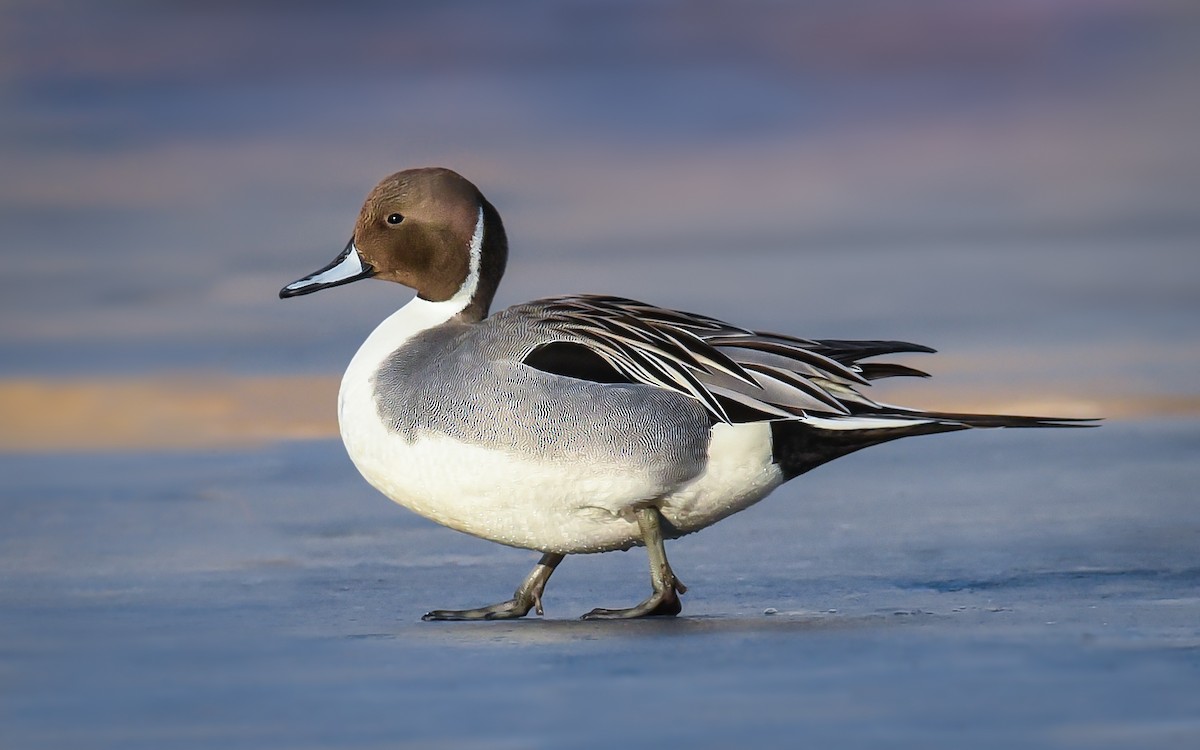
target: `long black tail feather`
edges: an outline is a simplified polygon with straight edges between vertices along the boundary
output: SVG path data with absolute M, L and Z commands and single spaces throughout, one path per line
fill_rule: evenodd
M 842 429 L 829 429 L 812 422 L 780 420 L 771 422 L 774 461 L 780 466 L 786 481 L 832 460 L 862 449 L 905 437 L 943 433 L 975 428 L 1082 428 L 1098 426 L 1099 419 L 1069 418 L 939 412 L 928 412 L 890 407 L 859 411 L 855 416 L 869 417 L 876 423 L 889 418 L 899 420 L 897 425 Z M 909 420 L 930 420 L 915 423 Z
M 1099 419 L 1091 418 L 1069 418 L 1011 415 L 983 414 L 930 411 L 884 406 L 880 409 L 862 410 L 862 414 L 877 414 L 882 417 L 938 420 L 937 422 L 956 423 L 964 427 L 977 428 L 1086 428 L 1098 426 Z

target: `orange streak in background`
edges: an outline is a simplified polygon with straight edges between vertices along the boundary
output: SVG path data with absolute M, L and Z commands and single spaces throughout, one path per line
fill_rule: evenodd
M 337 435 L 336 410 L 338 378 L 325 376 L 248 377 L 191 375 L 176 377 L 68 380 L 0 380 L 0 451 L 17 452 L 129 450 L 135 449 L 170 450 L 248 446 L 278 441 L 326 438 Z
M 40 380 L 28 379 L 0 380 L 0 451 L 9 453 L 152 450 L 218 449 L 253 446 L 279 441 L 335 438 L 338 433 L 336 421 L 337 376 L 272 376 L 190 375 L 118 379 Z M 932 409 L 1059 416 L 1123 418 L 1200 417 L 1200 395 L 1133 394 L 1112 389 L 1094 393 L 1081 393 L 1078 387 L 1042 389 L 1034 396 L 1015 387 L 990 383 L 948 387 L 922 382 L 902 385 L 880 385 L 870 393 L 880 400 Z

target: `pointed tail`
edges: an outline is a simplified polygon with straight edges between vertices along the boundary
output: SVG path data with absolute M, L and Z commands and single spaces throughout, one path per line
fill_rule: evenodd
M 847 417 L 771 421 L 774 462 L 782 469 L 786 481 L 832 460 L 862 449 L 905 437 L 943 433 L 975 428 L 1082 428 L 1098 426 L 1098 419 L 1045 417 L 920 411 L 880 405 L 878 410 L 866 411 Z

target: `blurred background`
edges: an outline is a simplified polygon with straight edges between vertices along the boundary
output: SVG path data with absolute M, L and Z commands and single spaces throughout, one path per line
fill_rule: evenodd
M 1200 10 L 1195 3 L 1113 0 L 714 2 L 179 2 L 0 2 L 0 249 L 0 401 L 7 415 L 2 444 L 11 449 L 331 435 L 335 378 L 375 322 L 408 299 L 408 291 L 374 281 L 284 303 L 277 288 L 325 264 L 344 245 L 365 192 L 387 173 L 411 166 L 448 165 L 477 183 L 506 219 L 514 252 L 497 305 L 558 293 L 600 292 L 626 295 L 808 337 L 909 338 L 945 352 L 919 363 L 941 379 L 912 392 L 919 404 L 1054 409 L 1082 415 L 1195 414 L 1200 345 Z M 245 423 L 235 418 L 254 406 L 264 413 Z
M 612 747 L 613 743 L 705 747 L 1200 747 L 1200 466 L 1200 4 L 1191 0 L 892 0 L 293 2 L 0 0 L 0 748 Z M 635 602 L 646 593 L 644 554 L 574 556 L 550 584 L 546 618 L 441 628 L 418 619 L 429 608 L 475 606 L 506 596 L 537 556 L 451 532 L 391 505 L 357 476 L 336 436 L 338 378 L 362 339 L 412 293 L 374 280 L 281 302 L 278 289 L 326 264 L 345 244 L 366 191 L 390 172 L 425 164 L 452 167 L 477 184 L 503 214 L 513 250 L 497 306 L 564 292 L 619 294 L 803 337 L 910 339 L 941 351 L 908 359 L 933 380 L 878 383 L 873 396 L 915 406 L 1107 417 L 1100 430 L 993 431 L 901 442 L 824 466 L 753 509 L 670 545 L 671 561 L 690 586 L 684 619 L 612 625 L 572 621 L 589 608 Z

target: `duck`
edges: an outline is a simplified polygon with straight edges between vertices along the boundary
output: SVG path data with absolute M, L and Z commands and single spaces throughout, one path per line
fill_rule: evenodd
M 396 503 L 443 526 L 497 543 L 542 553 L 536 565 L 508 600 L 470 609 L 432 609 L 424 620 L 504 620 L 544 613 L 542 598 L 549 578 L 566 556 L 645 547 L 652 592 L 635 606 L 592 609 L 583 620 L 678 616 L 686 588 L 669 565 L 664 542 L 692 534 L 750 507 L 784 484 L 833 459 L 899 438 L 981 428 L 1087 427 L 1095 420 L 925 411 L 880 403 L 864 393 L 874 379 L 929 376 L 925 372 L 876 357 L 935 351 L 905 341 L 809 339 L 753 330 L 710 317 L 610 295 L 584 294 L 538 299 L 492 313 L 490 308 L 506 267 L 509 246 L 501 215 L 474 184 L 451 169 L 432 167 L 397 171 L 373 187 L 360 210 L 350 241 L 328 265 L 281 288 L 280 298 L 296 297 L 370 278 L 394 282 L 414 290 L 416 295 L 376 327 L 353 356 L 340 383 L 337 406 L 340 433 L 349 457 L 366 482 Z

